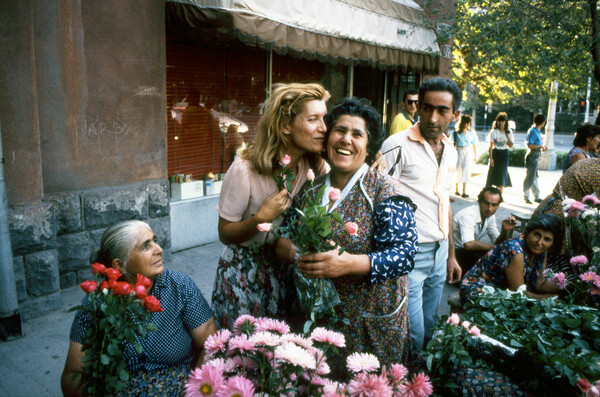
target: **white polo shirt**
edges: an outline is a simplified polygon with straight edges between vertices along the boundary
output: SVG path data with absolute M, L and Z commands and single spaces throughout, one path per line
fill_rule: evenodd
M 381 151 L 387 163 L 386 173 L 393 167 L 395 168 L 393 176 L 399 179 L 402 189 L 402 194 L 410 198 L 417 206 L 415 213 L 416 224 L 420 243 L 426 243 L 442 241 L 448 238 L 449 212 L 449 190 L 455 178 L 457 158 L 457 152 L 448 138 L 443 134 L 442 141 L 444 148 L 442 158 L 439 166 L 432 148 L 422 137 L 419 130 L 419 121 L 415 125 L 401 133 L 390 136 L 383 144 Z M 400 160 L 396 165 L 397 156 L 402 146 L 402 152 Z
M 463 209 L 453 216 L 453 235 L 455 248 L 464 248 L 464 243 L 471 241 L 481 241 L 490 244 L 494 244 L 500 233 L 498 227 L 495 214 L 488 218 L 482 221 L 479 205 L 475 205 Z

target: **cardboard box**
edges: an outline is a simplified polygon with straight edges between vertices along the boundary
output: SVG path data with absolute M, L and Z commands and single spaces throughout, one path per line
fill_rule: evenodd
M 191 181 L 193 182 L 175 183 L 171 183 L 171 197 L 174 199 L 187 199 L 200 197 L 204 196 L 204 181 Z

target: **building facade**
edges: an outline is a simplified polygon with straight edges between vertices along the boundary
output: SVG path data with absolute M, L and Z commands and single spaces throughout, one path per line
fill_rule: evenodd
M 314 0 L 273 2 L 265 0 L 126 1 L 121 0 L 64 2 L 28 1 L 0 2 L 0 56 L 5 66 L 0 71 L 0 127 L 12 252 L 0 259 L 1 289 L 16 294 L 17 308 L 10 299 L 0 299 L 0 319 L 17 311 L 27 319 L 60 307 L 60 289 L 74 286 L 90 276 L 88 258 L 106 227 L 118 220 L 139 219 L 149 221 L 168 257 L 172 251 L 216 240 L 218 175 L 226 172 L 241 141 L 246 145 L 253 139 L 260 116 L 260 109 L 273 84 L 280 82 L 321 82 L 332 94 L 332 105 L 347 95 L 367 98 L 382 113 L 387 126 L 398 111 L 404 89 L 418 86 L 428 75 L 449 74 L 449 60 L 444 59 L 437 41 L 435 13 L 410 0 Z M 172 184 L 183 185 L 186 179 L 203 182 L 201 191 L 192 199 L 171 198 Z M 433 4 L 453 14 L 451 1 Z M 215 180 L 207 181 L 208 174 L 216 175 Z

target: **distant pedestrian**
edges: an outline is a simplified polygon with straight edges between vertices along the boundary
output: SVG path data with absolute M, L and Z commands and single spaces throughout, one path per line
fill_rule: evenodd
M 402 105 L 402 109 L 393 120 L 390 130 L 390 136 L 399 132 L 406 130 L 414 125 L 418 119 L 417 111 L 418 97 L 418 91 L 415 89 L 407 89 L 404 93 L 401 105 Z
M 540 193 L 538 183 L 538 171 L 541 152 L 547 149 L 542 143 L 541 129 L 546 125 L 546 119 L 545 115 L 539 113 L 534 116 L 534 126 L 531 127 L 527 133 L 526 138 L 528 152 L 525 158 L 526 174 L 523 184 L 524 200 L 527 204 L 531 204 L 529 197 L 530 189 L 533 193 L 535 202 L 537 203 L 541 202 Z
M 489 148 L 489 168 L 487 177 L 486 186 L 497 186 L 502 193 L 505 186 L 512 187 L 510 176 L 508 172 L 509 156 L 508 149 L 513 147 L 514 139 L 514 132 L 508 128 L 508 118 L 506 112 L 499 112 L 489 134 L 490 147 Z
M 455 195 L 459 196 L 459 183 L 462 183 L 462 197 L 465 198 L 470 197 L 466 193 L 466 184 L 470 181 L 471 171 L 471 165 L 476 157 L 477 134 L 471 128 L 472 118 L 470 115 L 464 114 L 460 119 L 458 127 L 451 135 L 453 141 L 458 154 L 456 188 Z
M 573 148 L 568 153 L 564 161 L 562 169 L 563 169 L 563 173 L 577 161 L 592 157 L 597 157 L 596 152 L 600 144 L 600 128 L 599 126 L 586 123 L 577 129 L 573 142 Z

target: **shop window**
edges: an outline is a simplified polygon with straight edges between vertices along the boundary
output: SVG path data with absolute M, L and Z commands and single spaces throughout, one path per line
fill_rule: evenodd
M 192 45 L 167 41 L 167 134 L 168 168 L 169 176 L 182 174 L 189 175 L 195 180 L 203 180 L 210 172 L 215 175 L 225 173 L 232 162 L 237 151 L 253 140 L 260 116 L 260 106 L 265 97 L 265 51 L 258 48 L 240 45 Z

